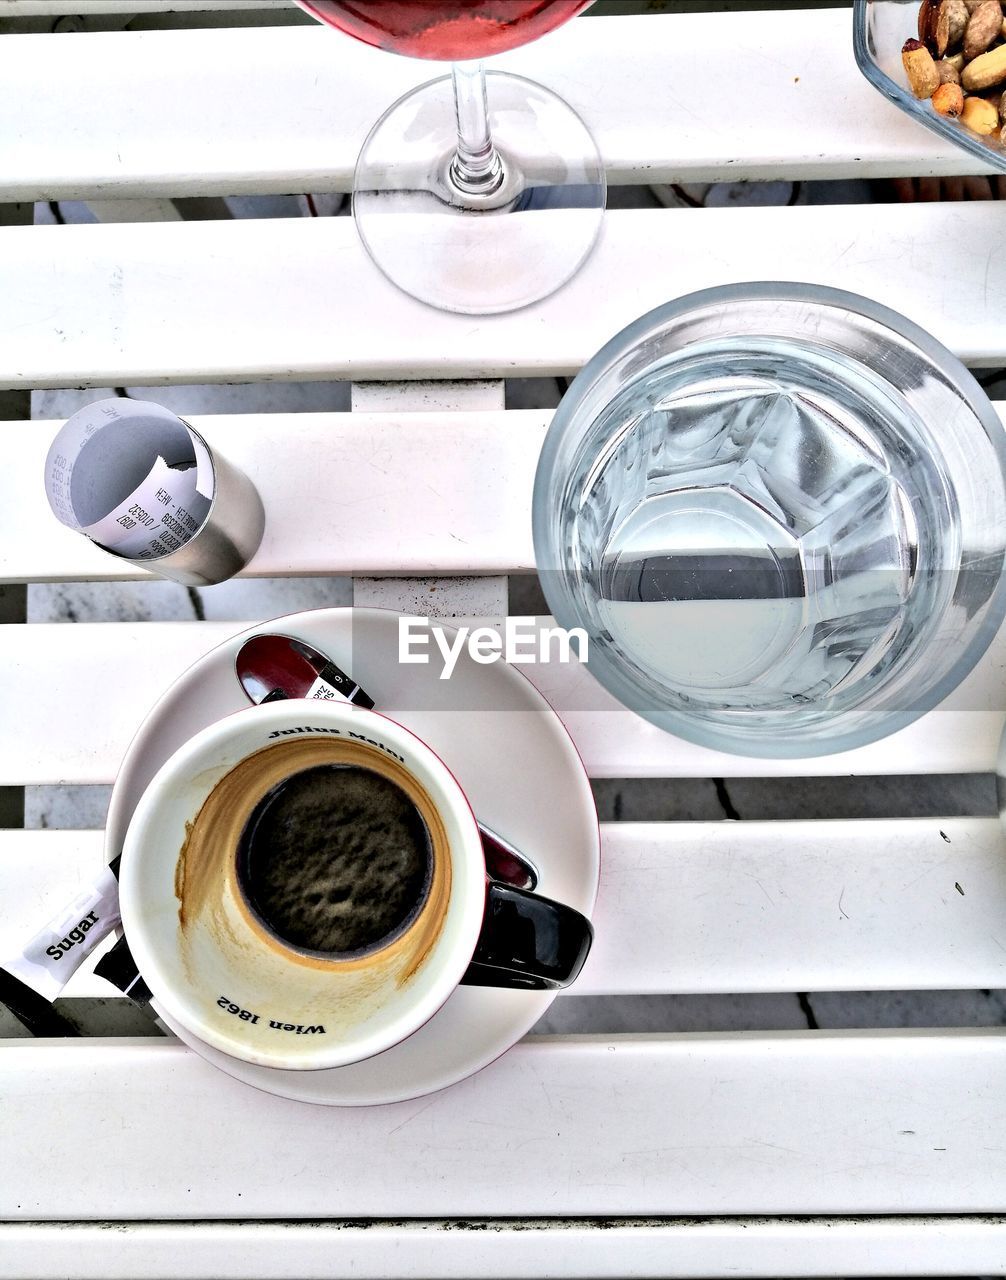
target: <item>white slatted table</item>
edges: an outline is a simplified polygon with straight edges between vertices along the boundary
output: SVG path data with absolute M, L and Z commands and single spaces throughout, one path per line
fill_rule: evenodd
M 119 1277 L 946 1275 L 1006 1273 L 1006 1035 L 993 1030 L 531 1038 L 477 1077 L 432 1099 L 359 1111 L 319 1110 L 245 1090 L 169 1040 L 13 1041 L 0 1045 L 0 1279 L 57 1275 Z M 530 569 L 529 490 L 548 413 L 503 411 L 501 377 L 570 373 L 622 324 L 663 299 L 717 282 L 776 277 L 842 284 L 900 308 L 975 364 L 1006 364 L 1006 242 L 999 205 L 611 212 L 597 253 L 567 289 L 526 312 L 488 319 L 434 314 L 396 293 L 366 261 L 348 219 L 1 228 L 0 235 L 0 386 L 7 388 L 353 378 L 354 413 L 204 417 L 196 423 L 260 485 L 270 519 L 250 575 L 353 573 L 359 600 L 409 603 L 410 577 L 436 575 L 446 611 L 502 611 L 507 573 Z M 596 950 L 576 989 L 583 995 L 1006 987 L 1006 846 L 995 819 L 945 819 L 605 825 Z M 312 27 L 0 36 L 0 200 L 142 198 L 345 189 L 360 138 L 384 105 L 426 72 Z M 964 172 L 969 165 L 898 115 L 862 82 L 852 63 L 848 12 L 789 8 L 780 13 L 589 19 L 499 61 L 556 85 L 596 128 L 612 182 Z M 68 655 L 66 626 L 0 627 L 0 784 L 110 782 L 157 673 L 165 682 L 239 624 L 76 624 Z M 972 772 L 992 769 L 1006 703 L 1003 638 L 945 705 L 897 737 L 855 753 L 808 762 L 754 762 L 688 747 L 599 697 L 576 670 L 529 669 L 567 722 L 595 778 Z M 0 581 L 12 583 L 123 578 L 125 569 L 55 524 L 44 505 L 39 468 L 54 427 L 13 411 L 1 426 Z M 99 832 L 0 832 L 0 942 L 18 937 L 101 864 Z M 212 8 L 212 3 L 2 0 L 0 17 Z M 304 495 L 326 500 L 310 534 L 298 517 Z M 67 994 L 92 997 L 108 987 L 81 972 Z M 952 290 L 930 280 L 924 264 L 938 262 Z M 350 512 L 332 495 L 369 492 Z

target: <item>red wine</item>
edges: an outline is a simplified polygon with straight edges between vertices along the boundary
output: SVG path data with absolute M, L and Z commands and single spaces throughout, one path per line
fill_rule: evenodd
M 388 51 L 412 57 L 437 60 L 469 60 L 490 56 L 530 42 L 558 27 L 586 8 L 592 0 L 297 0 L 305 10 L 322 21 L 366 43 Z

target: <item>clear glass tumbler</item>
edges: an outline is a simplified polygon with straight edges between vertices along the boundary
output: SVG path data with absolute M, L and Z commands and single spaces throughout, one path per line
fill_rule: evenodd
M 983 391 L 956 357 L 907 319 L 865 298 L 814 285 L 761 283 L 712 289 L 679 299 L 640 318 L 606 345 L 577 376 L 555 415 L 537 469 L 533 516 L 536 558 L 548 603 L 561 625 L 587 629 L 591 673 L 627 706 L 671 732 L 703 745 L 755 757 L 811 756 L 857 747 L 901 728 L 938 703 L 975 666 L 1006 614 L 1006 432 Z

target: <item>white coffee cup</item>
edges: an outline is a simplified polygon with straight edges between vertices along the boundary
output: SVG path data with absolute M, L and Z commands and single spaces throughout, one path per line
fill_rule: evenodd
M 377 713 L 347 704 L 294 700 L 245 709 L 206 728 L 181 747 L 157 772 L 136 806 L 123 847 L 119 884 L 122 922 L 133 957 L 159 1008 L 200 1040 L 236 1058 L 271 1067 L 318 1070 L 360 1061 L 400 1042 L 429 1020 L 462 980 L 501 986 L 561 986 L 572 980 L 584 961 L 591 939 L 590 923 L 570 908 L 487 878 L 480 831 L 462 789 L 443 761 L 411 731 Z M 276 934 L 254 909 L 239 871 L 241 836 L 257 806 L 292 775 L 325 764 L 349 764 L 378 773 L 407 794 L 429 834 L 430 866 L 423 895 L 401 930 L 361 953 L 324 953 L 302 949 Z

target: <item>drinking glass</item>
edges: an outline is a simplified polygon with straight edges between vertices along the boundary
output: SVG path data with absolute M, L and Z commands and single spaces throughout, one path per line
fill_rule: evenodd
M 393 283 L 419 300 L 448 311 L 485 314 L 513 310 L 547 296 L 568 280 L 589 254 L 598 236 L 605 200 L 605 176 L 598 150 L 586 125 L 569 105 L 545 87 L 510 73 L 485 72 L 480 59 L 522 45 L 558 27 L 586 8 L 591 0 L 295 0 L 306 11 L 323 22 L 378 48 L 414 57 L 454 61 L 452 74 L 421 86 L 394 103 L 372 129 L 359 155 L 354 179 L 353 212 L 361 238 L 374 262 Z
M 587 630 L 588 668 L 620 701 L 658 725 L 698 744 L 753 757 L 812 756 L 861 746 L 903 727 L 942 700 L 976 664 L 1006 615 L 1006 431 L 983 391 L 957 358 L 906 318 L 868 299 L 820 286 L 765 282 L 712 289 L 671 302 L 636 321 L 599 352 L 575 379 L 555 414 L 539 463 L 533 501 L 534 548 L 545 594 L 558 623 Z

